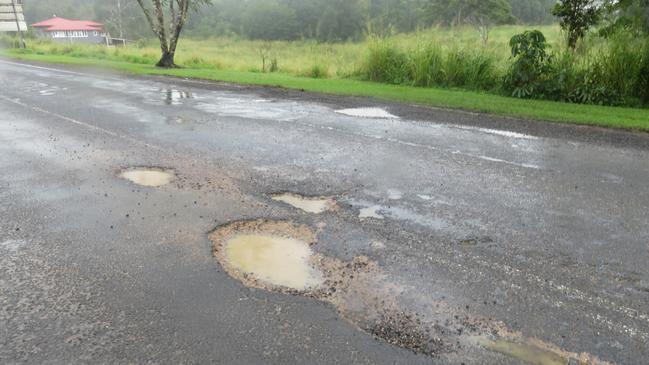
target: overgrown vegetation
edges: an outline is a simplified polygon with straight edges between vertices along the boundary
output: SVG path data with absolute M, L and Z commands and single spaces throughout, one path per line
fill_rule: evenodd
M 443 47 L 433 42 L 418 45 L 411 49 L 403 49 L 390 40 L 375 39 L 370 42 L 367 59 L 359 71 L 361 77 L 368 80 L 393 84 L 406 84 L 414 86 L 429 87 L 435 86 L 464 88 L 471 90 L 491 90 L 496 86 L 499 75 L 496 63 L 496 57 L 486 51 L 480 49 L 474 50 L 454 47 L 448 48 Z
M 323 4 L 318 0 L 300 2 L 292 8 L 287 0 L 269 2 L 246 15 L 258 26 L 259 38 L 293 39 L 295 34 L 286 31 L 286 26 L 295 27 L 312 39 L 295 41 L 279 40 L 249 40 L 233 36 L 195 40 L 183 40 L 178 46 L 178 63 L 183 67 L 199 70 L 228 70 L 261 73 L 277 73 L 317 79 L 357 79 L 389 84 L 427 88 L 436 87 L 484 92 L 524 99 L 538 99 L 585 104 L 640 107 L 649 105 L 649 0 L 613 0 L 598 2 L 590 0 L 532 1 L 550 13 L 547 5 L 556 4 L 554 13 L 560 17 L 562 32 L 559 26 L 537 26 L 535 31 L 525 26 L 498 26 L 491 28 L 491 24 L 507 21 L 522 2 L 499 0 L 488 1 L 494 7 L 484 8 L 478 0 L 433 0 L 418 5 L 409 4 L 408 11 L 419 9 L 417 13 L 408 15 L 413 19 L 432 19 L 443 24 L 409 33 L 395 33 L 395 29 L 409 29 L 404 25 L 386 25 L 379 19 L 388 20 L 380 14 L 397 14 L 394 19 L 401 19 L 402 14 L 394 7 L 400 0 L 371 1 L 353 10 L 354 1 L 339 4 L 346 14 L 337 13 L 336 22 L 330 22 L 320 15 L 308 20 Z M 57 55 L 149 65 L 156 62 L 159 52 L 152 41 L 139 41 L 128 48 L 111 48 L 52 43 L 32 40 L 29 49 L 23 52 L 44 55 Z M 366 26 L 365 41 L 319 42 L 315 39 L 343 39 L 334 33 L 350 25 L 359 12 L 372 14 Z M 277 20 L 294 13 L 304 21 L 312 21 L 309 25 L 287 22 Z M 354 40 L 360 28 L 343 31 Z M 13 45 L 12 40 L 4 38 L 0 40 L 6 48 Z M 270 23 L 257 22 L 259 17 L 265 17 Z M 262 35 L 265 30 L 282 36 Z M 379 3 L 386 6 L 380 11 L 374 6 Z M 249 0 L 242 5 L 249 6 L 257 0 Z M 241 23 L 240 34 L 248 32 Z M 301 9 L 307 4 L 314 6 L 309 10 Z M 274 18 L 269 15 L 281 13 L 282 17 Z M 232 3 L 223 9 L 236 7 Z

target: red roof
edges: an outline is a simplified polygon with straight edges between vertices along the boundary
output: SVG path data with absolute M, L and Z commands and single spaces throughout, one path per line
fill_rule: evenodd
M 33 24 L 32 23 L 32 27 L 42 28 L 46 31 L 101 31 L 104 24 L 92 21 L 77 20 L 73 20 L 57 17 L 54 18 L 50 19 Z

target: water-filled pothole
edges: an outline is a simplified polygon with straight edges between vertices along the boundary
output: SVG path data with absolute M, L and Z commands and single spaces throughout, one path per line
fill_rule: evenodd
M 378 206 L 370 206 L 372 207 L 363 208 L 359 210 L 359 218 L 362 219 L 366 219 L 370 218 L 377 219 L 384 219 L 383 215 L 379 213 L 382 207 Z
M 535 365 L 564 365 L 569 364 L 568 359 L 552 351 L 547 350 L 540 347 L 521 343 L 517 343 L 504 340 L 484 340 L 480 342 L 484 347 L 488 349 L 522 361 L 528 364 Z M 577 362 L 579 365 L 581 362 Z
M 434 299 L 435 293 L 422 293 L 419 288 L 392 281 L 375 262 L 364 256 L 359 256 L 350 261 L 344 261 L 311 251 L 311 245 L 316 244 L 316 235 L 309 227 L 282 221 L 257 220 L 231 223 L 215 230 L 208 236 L 214 245 L 214 254 L 228 274 L 242 282 L 246 286 L 306 296 L 324 301 L 334 306 L 342 317 L 363 331 L 383 341 L 424 355 L 435 356 L 461 351 L 466 346 L 478 347 L 512 357 L 531 364 L 554 365 L 569 359 L 579 359 L 579 364 L 606 364 L 586 354 L 569 353 L 549 344 L 524 340 L 520 334 L 511 332 L 504 324 L 476 316 L 460 308 L 455 308 L 443 300 Z M 422 309 L 418 313 L 407 309 L 415 307 Z M 498 340 L 490 340 L 494 335 Z
M 291 193 L 285 193 L 281 194 L 276 194 L 271 196 L 271 199 L 282 202 L 309 213 L 317 214 L 336 209 L 336 203 L 332 198 L 324 197 L 307 197 Z
M 321 276 L 309 263 L 312 252 L 308 244 L 297 239 L 272 235 L 250 234 L 234 235 L 227 241 L 225 247 L 225 257 L 233 267 L 264 282 L 297 290 L 303 290 L 316 287 L 321 283 Z
M 314 234 L 306 227 L 294 225 L 288 222 L 260 221 L 250 221 L 234 223 L 220 228 L 210 234 L 210 238 L 214 244 L 214 254 L 229 274 L 249 286 L 271 289 L 280 288 L 300 291 L 304 291 L 317 288 L 323 281 L 321 273 L 316 270 L 312 263 L 313 253 L 309 245 L 316 241 Z
M 168 88 L 160 90 L 163 100 L 166 105 L 181 105 L 184 99 L 191 99 L 194 97 L 191 92 L 179 90 L 171 88 Z
M 158 168 L 135 168 L 123 170 L 119 175 L 120 177 L 130 181 L 138 185 L 149 187 L 158 187 L 169 184 L 175 178 L 175 174 L 173 170 Z

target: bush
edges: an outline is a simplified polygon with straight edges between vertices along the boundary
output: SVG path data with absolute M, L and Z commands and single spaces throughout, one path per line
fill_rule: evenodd
M 458 54 L 464 57 L 460 60 L 462 67 L 462 76 L 455 83 L 449 82 L 449 86 L 454 86 L 463 87 L 474 90 L 492 90 L 497 84 L 501 76 L 498 74 L 494 57 L 482 51 L 467 52 L 465 51 Z
M 269 72 L 275 72 L 279 71 L 278 61 L 277 58 L 273 58 L 269 67 Z
M 497 85 L 499 77 L 495 63 L 495 58 L 481 50 L 475 51 L 470 51 L 457 48 L 446 50 L 433 43 L 429 43 L 411 51 L 404 51 L 386 42 L 375 42 L 371 47 L 362 74 L 364 78 L 373 81 L 395 84 L 410 84 L 415 86 L 426 87 L 440 86 L 445 87 L 460 87 L 477 90 L 488 90 L 493 88 Z
M 504 90 L 514 97 L 523 98 L 527 98 L 538 97 L 544 93 L 551 70 L 551 64 L 552 58 L 547 54 L 546 49 L 547 48 L 545 36 L 539 31 L 535 30 L 526 32 L 513 36 L 510 41 L 511 55 L 514 60 L 504 80 Z
M 315 64 L 302 75 L 304 76 L 314 78 L 327 78 L 328 76 L 328 71 L 327 67 L 324 66 L 319 64 Z
M 589 104 L 606 105 L 612 106 L 622 104 L 622 94 L 615 89 L 606 85 L 605 78 L 605 73 L 600 63 L 595 63 L 585 70 L 580 72 L 577 76 L 574 90 L 567 95 L 567 101 L 575 103 Z
M 647 41 L 645 45 L 643 54 L 638 73 L 636 84 L 634 86 L 634 92 L 635 96 L 639 97 L 645 105 L 649 105 L 649 41 Z
M 410 79 L 409 74 L 409 61 L 407 55 L 401 50 L 392 44 L 386 41 L 375 41 L 370 44 L 368 56 L 364 66 L 362 73 L 367 80 L 378 82 L 382 82 L 392 84 L 400 84 L 404 83 Z
M 442 49 L 436 45 L 432 44 L 428 44 L 415 53 L 413 57 L 411 75 L 413 84 L 416 86 L 428 87 L 445 84 L 444 57 Z

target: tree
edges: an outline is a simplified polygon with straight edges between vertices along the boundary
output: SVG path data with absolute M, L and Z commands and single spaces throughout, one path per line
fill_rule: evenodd
M 521 22 L 527 24 L 548 24 L 554 22 L 554 18 L 552 15 L 552 9 L 557 2 L 556 0 L 510 0 L 514 16 Z
M 159 39 L 162 55 L 156 66 L 164 68 L 173 68 L 177 67 L 174 61 L 177 44 L 182 30 L 187 20 L 190 9 L 196 9 L 201 5 L 210 3 L 210 0 L 137 0 L 148 22 L 151 29 Z M 169 19 L 168 21 L 164 20 L 166 15 Z M 152 5 L 149 8 L 148 4 Z
M 574 50 L 578 41 L 585 36 L 586 32 L 593 26 L 597 24 L 600 18 L 600 10 L 596 4 L 597 0 L 562 0 L 554 6 L 553 14 L 561 19 L 560 24 L 562 29 L 567 32 L 568 40 L 568 46 Z
M 608 0 L 604 7 L 604 11 L 609 24 L 602 29 L 602 35 L 609 35 L 620 29 L 631 32 L 637 35 L 644 33 L 649 35 L 649 0 Z
M 506 0 L 468 0 L 464 10 L 467 21 L 477 27 L 479 33 L 484 44 L 487 45 L 489 38 L 489 31 L 492 26 L 496 24 L 504 24 L 514 22 L 514 17 L 512 13 L 512 9 L 510 3 Z
M 512 37 L 510 41 L 511 53 L 513 62 L 504 80 L 504 89 L 509 92 L 514 97 L 522 98 L 539 97 L 543 90 L 544 84 L 551 70 L 551 56 L 546 53 L 547 44 L 545 36 L 539 30 L 533 30 L 518 34 Z

